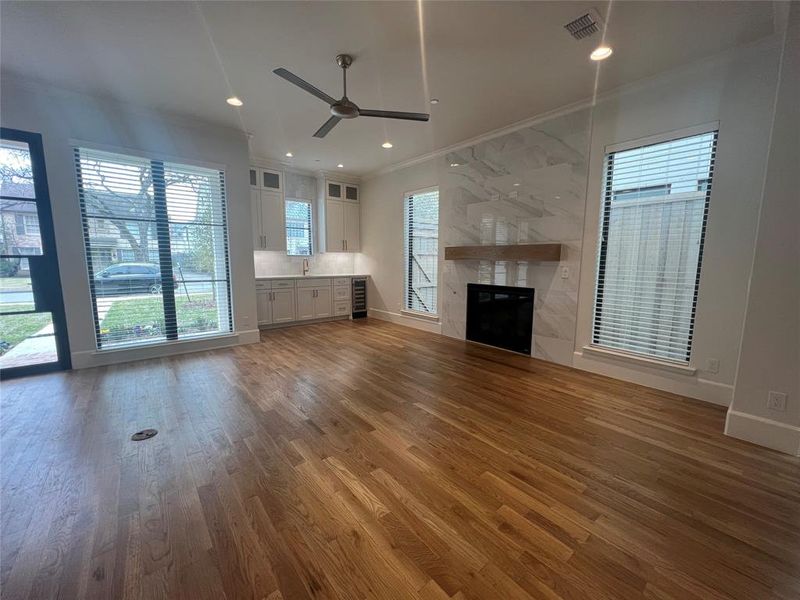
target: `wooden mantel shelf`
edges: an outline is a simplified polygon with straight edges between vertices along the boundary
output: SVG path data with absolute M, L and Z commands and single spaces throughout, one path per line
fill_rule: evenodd
M 445 260 L 482 260 L 503 261 L 507 260 L 524 261 L 560 261 L 562 251 L 562 243 L 541 243 L 536 244 L 494 245 L 464 246 L 457 246 L 445 247 Z

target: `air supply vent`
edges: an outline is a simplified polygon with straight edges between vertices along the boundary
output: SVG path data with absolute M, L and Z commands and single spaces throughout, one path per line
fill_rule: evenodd
M 589 37 L 599 31 L 602 24 L 602 20 L 598 12 L 591 8 L 588 12 L 567 23 L 564 27 L 575 39 L 579 40 Z

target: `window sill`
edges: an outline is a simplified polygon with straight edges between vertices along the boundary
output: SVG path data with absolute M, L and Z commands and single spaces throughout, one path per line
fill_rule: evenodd
M 96 349 L 92 352 L 96 355 L 101 355 L 126 352 L 142 349 L 149 349 L 162 347 L 179 346 L 195 342 L 209 340 L 215 340 L 223 338 L 233 338 L 238 337 L 239 332 L 224 332 L 217 334 L 197 334 L 176 340 L 156 340 L 150 341 L 144 340 L 132 343 L 115 345 L 108 347 Z
M 641 365 L 665 370 L 684 375 L 691 376 L 696 373 L 696 369 L 690 366 L 638 355 L 630 353 L 588 345 L 583 347 L 583 352 L 600 357 L 604 357 L 622 360 L 632 362 Z
M 404 316 L 415 318 L 422 320 L 439 323 L 440 319 L 438 315 L 429 313 L 424 313 L 416 311 L 405 309 L 401 309 L 400 314 Z

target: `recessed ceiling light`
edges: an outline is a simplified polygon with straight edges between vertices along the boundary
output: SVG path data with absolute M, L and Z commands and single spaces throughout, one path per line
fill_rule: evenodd
M 598 46 L 590 55 L 590 59 L 594 61 L 599 61 L 604 60 L 611 56 L 613 52 L 612 48 L 607 46 Z
M 431 104 L 435 105 L 439 103 L 440 102 L 438 98 L 432 98 L 430 101 Z
M 460 166 L 460 163 L 450 163 L 450 167 L 456 167 Z
M 229 97 L 226 101 L 229 105 L 237 107 L 241 107 L 243 105 L 243 101 L 238 98 L 239 97 L 234 96 L 233 97 Z
M 393 147 L 393 144 L 387 141 L 382 144 L 382 148 L 389 149 Z
M 513 186 L 516 187 L 520 186 L 520 183 L 514 183 Z
M 340 163 L 340 164 L 337 165 L 338 168 L 344 168 L 344 165 Z
M 291 158 L 293 157 L 293 153 L 292 152 L 288 152 L 284 155 L 287 157 Z

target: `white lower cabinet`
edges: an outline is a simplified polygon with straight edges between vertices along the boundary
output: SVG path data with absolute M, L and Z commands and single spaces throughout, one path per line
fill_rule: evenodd
M 331 288 L 328 284 L 327 286 L 304 287 L 299 287 L 297 291 L 297 320 L 308 320 L 329 317 L 333 315 L 332 306 Z
M 285 288 L 270 289 L 261 284 L 257 288 L 257 313 L 259 326 L 291 322 L 296 320 L 295 311 L 295 287 Z
M 300 321 L 349 316 L 351 311 L 350 277 L 320 278 L 296 278 L 257 280 L 256 285 L 258 321 L 259 326 L 272 326 Z

